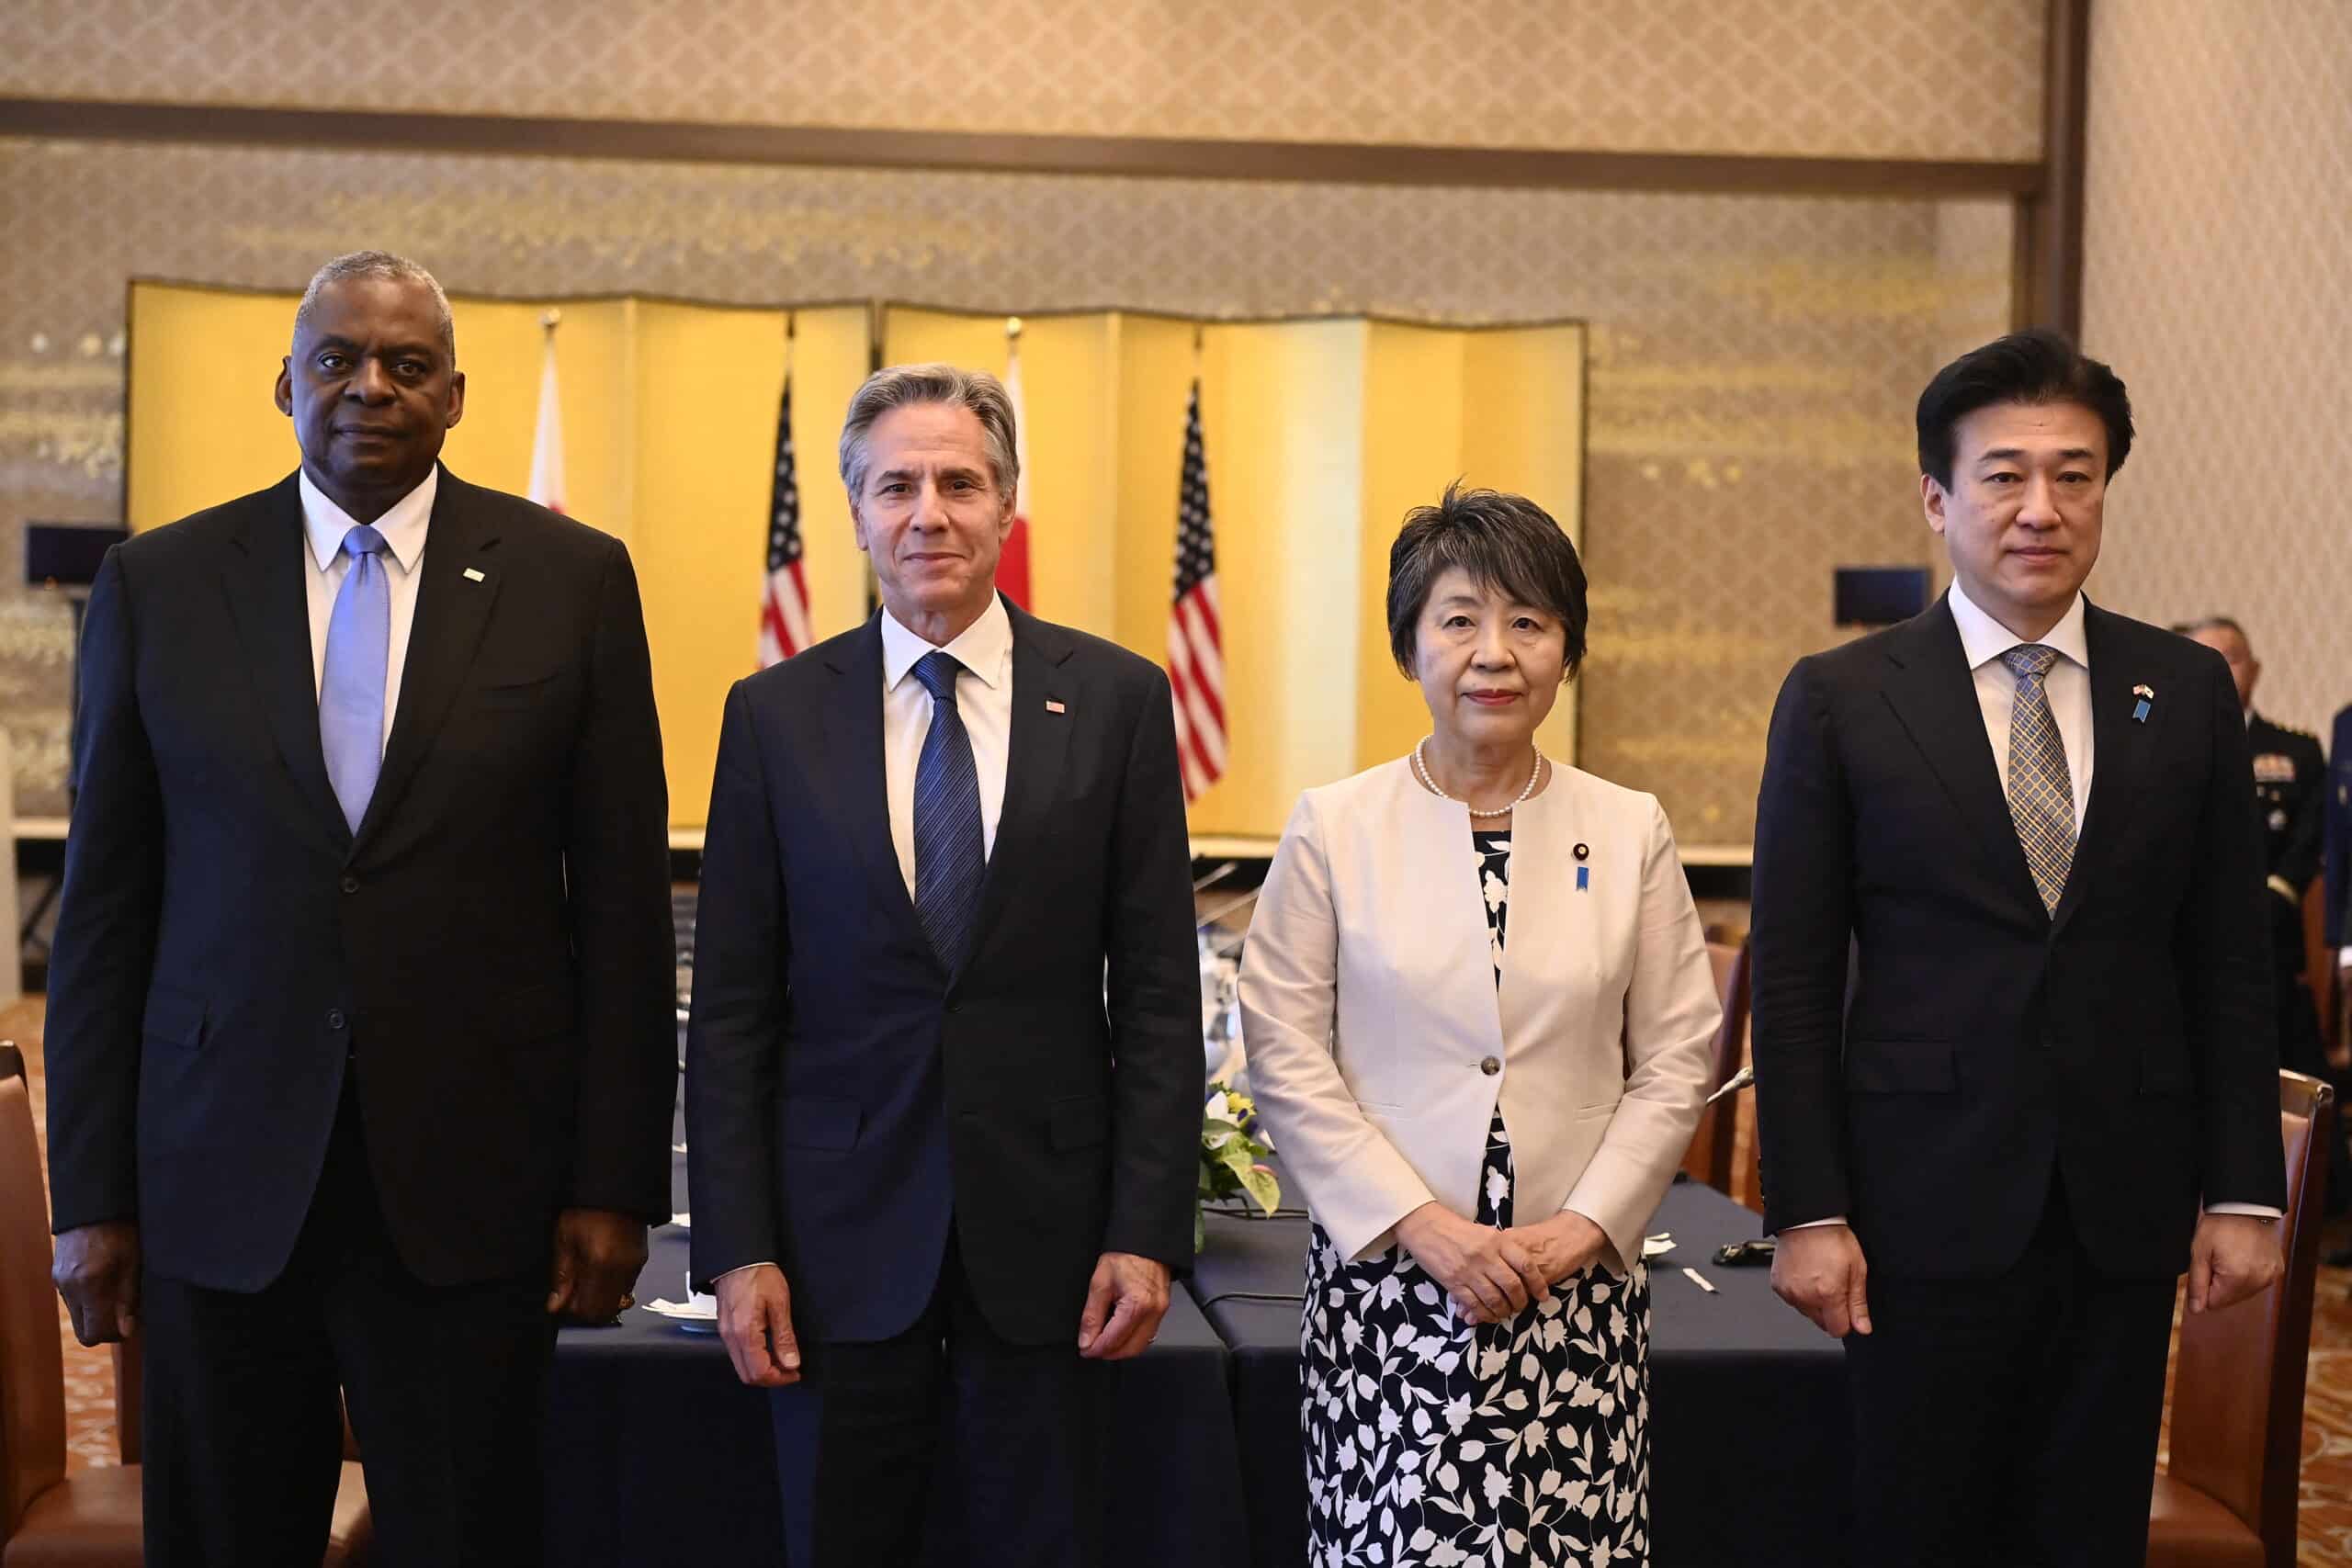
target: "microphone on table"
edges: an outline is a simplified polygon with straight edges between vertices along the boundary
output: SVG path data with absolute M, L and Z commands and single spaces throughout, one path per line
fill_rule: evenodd
M 1752 1065 L 1741 1066 L 1735 1075 L 1708 1097 L 1702 1105 L 1711 1106 L 1744 1089 L 1751 1087 L 1754 1082 L 1754 1072 Z

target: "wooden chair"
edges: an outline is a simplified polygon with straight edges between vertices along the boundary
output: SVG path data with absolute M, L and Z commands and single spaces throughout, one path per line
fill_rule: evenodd
M 2330 1085 L 2293 1072 L 2281 1072 L 2279 1099 L 2289 1196 L 2279 1231 L 2286 1273 L 2267 1292 L 2225 1310 L 2184 1317 L 2174 1376 L 2169 1469 L 2155 1475 L 2147 1563 L 2154 1568 L 2294 1568 L 2307 1355 L 2327 1166 L 2324 1155 L 2335 1114 Z
M 119 1416 L 124 1465 L 67 1472 L 62 1355 L 55 1296 L 50 1275 L 52 1258 L 39 1152 L 23 1060 L 14 1044 L 0 1042 L 0 1568 L 138 1568 L 143 1560 L 136 1348 L 117 1357 Z M 323 1568 L 361 1568 L 373 1538 L 359 1466 L 346 1462 L 334 1514 L 333 1536 L 322 1560 Z
M 1710 1092 L 1728 1082 L 1741 1066 L 1749 1010 L 1749 949 L 1744 939 L 1736 945 L 1710 940 L 1706 949 L 1724 1010 L 1724 1021 L 1714 1042 L 1709 1081 Z M 1703 1109 L 1680 1168 L 1692 1179 L 1728 1194 L 1731 1190 L 1737 1100 L 1733 1097 Z

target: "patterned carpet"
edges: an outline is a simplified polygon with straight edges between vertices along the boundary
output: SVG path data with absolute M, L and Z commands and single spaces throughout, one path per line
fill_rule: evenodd
M 2322 1269 L 2317 1280 L 2307 1387 L 2298 1564 L 2352 1566 L 2352 1269 Z M 74 1339 L 61 1303 L 59 1320 L 65 1355 L 70 1468 L 116 1463 L 112 1368 L 107 1351 L 83 1349 Z M 12 1039 L 24 1050 L 29 1068 L 31 1095 L 38 1120 L 44 1100 L 41 1041 L 42 1003 L 32 998 L 0 1012 L 0 1041 Z M 1743 1095 L 1736 1169 L 1746 1173 L 1752 1099 Z M 2327 1242 L 2332 1248 L 2352 1243 L 2352 1219 L 2331 1225 Z

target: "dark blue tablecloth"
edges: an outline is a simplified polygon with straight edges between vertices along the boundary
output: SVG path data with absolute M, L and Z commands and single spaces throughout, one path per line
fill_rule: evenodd
M 796 1389 L 772 1416 L 771 1395 L 741 1386 L 717 1336 L 694 1334 L 639 1307 L 613 1326 L 565 1328 L 558 1337 L 546 1444 L 549 1562 L 568 1568 L 644 1568 L 648 1565 L 721 1561 L 743 1568 L 786 1568 L 787 1531 L 806 1530 L 817 1391 Z M 1247 1542 L 1232 1501 L 1240 1486 L 1225 1348 L 1191 1298 L 1179 1290 L 1151 1349 L 1119 1367 L 1108 1507 L 1119 1562 L 1174 1568 L 1241 1562 Z M 666 1226 L 653 1233 L 648 1264 L 634 1291 L 639 1300 L 684 1300 L 689 1242 L 685 1231 Z M 684 1156 L 673 1162 L 675 1207 L 688 1209 Z M 777 1443 L 795 1458 L 785 1469 L 797 1485 L 779 1493 Z
M 1840 1349 L 1772 1294 L 1765 1269 L 1722 1269 L 1711 1261 L 1715 1247 L 1758 1235 L 1757 1216 L 1710 1189 L 1687 1183 L 1671 1189 L 1648 1231 L 1671 1231 L 1677 1248 L 1653 1263 L 1651 1482 L 1654 1557 L 1657 1568 L 1729 1568 L 1842 1563 L 1850 1447 Z M 1305 1483 L 1299 1435 L 1299 1302 L 1307 1225 L 1303 1217 L 1258 1221 L 1215 1213 L 1190 1288 L 1233 1355 L 1235 1414 L 1240 1435 L 1244 1509 L 1257 1568 L 1295 1568 L 1305 1562 Z M 1683 1275 L 1683 1266 L 1696 1267 L 1718 1290 L 1710 1295 Z

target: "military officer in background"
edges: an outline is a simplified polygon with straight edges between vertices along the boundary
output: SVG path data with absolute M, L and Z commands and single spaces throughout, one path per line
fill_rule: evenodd
M 2274 976 L 2280 1065 L 2324 1079 L 2332 1077 L 2322 1041 L 2319 1009 L 2329 1004 L 2331 976 L 2324 970 L 2307 976 L 2303 899 L 2320 872 L 2324 817 L 2333 785 L 2319 740 L 2312 734 L 2276 723 L 2255 711 L 2251 701 L 2262 668 L 2241 625 L 2228 616 L 2210 615 L 2176 629 L 2221 653 L 2228 661 L 2247 721 L 2256 809 L 2262 824 L 2263 862 L 2272 914 Z M 2352 1200 L 2352 1161 L 2341 1133 L 2330 1152 L 2328 1210 L 2340 1213 Z
M 2335 956 L 2338 972 L 2338 1021 L 2334 1061 L 2340 1067 L 2352 1066 L 2352 705 L 2348 705 L 2335 716 L 2324 805 L 2325 856 L 2325 939 Z

